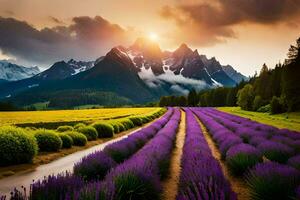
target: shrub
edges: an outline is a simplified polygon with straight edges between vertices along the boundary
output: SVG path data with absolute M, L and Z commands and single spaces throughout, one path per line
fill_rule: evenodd
M 59 126 L 57 129 L 58 132 L 64 132 L 68 131 L 72 131 L 75 129 L 71 126 L 70 126 L 64 125 L 66 126 Z
M 86 136 L 88 141 L 95 140 L 98 138 L 98 134 L 96 129 L 94 127 L 90 126 L 87 126 L 83 127 L 78 128 L 78 130 L 77 131 L 85 135 Z
M 86 126 L 87 125 L 83 123 L 79 123 L 75 125 L 74 128 L 75 130 Z
M 289 165 L 299 170 L 300 170 L 300 155 L 296 155 L 298 156 L 291 157 L 288 161 L 287 164 L 288 162 L 288 166 Z
M 271 112 L 271 105 L 269 104 L 266 105 L 261 107 L 256 111 L 259 112 L 266 113 Z
M 239 137 L 235 137 L 234 136 L 230 137 L 226 137 L 228 138 L 224 140 L 220 145 L 221 158 L 224 159 L 225 159 L 226 155 L 227 152 L 229 148 L 235 145 L 243 143 L 243 142 Z
M 75 175 L 80 176 L 85 180 L 89 181 L 92 180 L 102 180 L 109 170 L 115 166 L 116 166 L 116 163 L 112 158 L 102 151 L 100 151 L 88 155 L 88 156 L 82 158 L 80 162 L 75 164 L 74 167 L 74 173 Z
M 150 118 L 146 116 L 141 116 L 140 119 L 141 119 L 143 124 L 147 123 L 151 121 L 151 118 Z
M 57 135 L 61 138 L 62 142 L 62 148 L 71 148 L 73 144 L 73 139 L 68 135 L 64 133 L 60 133 Z
M 139 117 L 130 117 L 129 119 L 132 121 L 135 126 L 139 126 L 143 125 L 143 122 L 141 118 Z
M 73 131 L 69 131 L 64 133 L 66 134 L 72 138 L 73 142 L 74 145 L 77 146 L 85 146 L 87 142 L 87 138 L 84 134 L 77 132 Z
M 56 132 L 50 130 L 40 129 L 41 130 L 37 130 L 34 135 L 38 143 L 39 149 L 41 151 L 46 151 L 50 152 L 53 151 L 57 151 L 62 148 L 62 145 L 63 143 L 61 139 Z
M 265 162 L 267 163 L 258 164 L 247 174 L 246 179 L 251 191 L 251 199 L 256 200 L 285 200 L 290 199 L 295 196 L 295 190 L 300 181 L 300 173 L 295 169 L 291 167 L 277 163 L 273 162 Z
M 126 130 L 126 128 L 121 122 L 117 122 L 117 123 L 119 127 L 119 131 L 122 132 Z
M 267 158 L 270 160 L 275 161 L 280 163 L 284 163 L 294 154 L 293 149 L 283 144 L 275 142 L 266 141 L 258 145 L 257 147 L 265 156 Z
M 105 187 L 105 183 L 97 181 L 95 182 L 90 182 L 80 189 L 79 194 L 74 191 L 77 196 L 78 196 L 78 200 L 96 200 L 94 199 L 100 200 L 104 200 L 111 199 L 110 191 L 108 187 Z
M 120 131 L 119 125 L 115 122 L 110 122 L 110 124 L 113 128 L 114 129 L 114 133 L 119 133 Z
M 150 179 L 147 176 L 135 171 L 129 171 L 127 172 L 126 172 L 116 176 L 114 181 L 116 190 L 116 199 L 128 199 L 137 200 L 141 199 L 146 200 L 160 199 L 160 188 Z
M 7 126 L 5 127 L 0 127 L 0 165 L 4 166 L 5 165 L 17 164 L 30 162 L 37 153 L 38 149 L 38 146 L 36 140 L 32 134 L 27 134 L 20 128 L 19 128 Z
M 243 144 L 237 144 L 239 145 L 232 146 L 227 152 L 226 158 L 226 162 L 232 174 L 239 176 L 239 175 L 243 175 L 244 172 L 249 169 L 256 165 L 257 163 L 262 162 L 262 156 L 258 150 L 252 146 L 251 145 Z
M 72 192 L 80 190 L 84 186 L 84 182 L 80 177 L 72 175 L 73 174 L 67 173 L 65 174 L 58 174 L 57 176 L 51 175 L 47 177 L 46 176 L 43 180 L 39 180 L 31 184 L 30 198 L 21 198 L 19 199 L 41 200 L 48 200 L 69 199 L 73 199 L 71 194 L 71 196 L 68 195 Z
M 129 119 L 127 118 L 125 119 L 120 120 L 120 123 L 123 124 L 126 129 L 127 130 L 135 127 L 134 123 Z
M 100 138 L 108 138 L 113 137 L 114 133 L 114 127 L 109 124 L 102 122 L 97 122 L 92 125 L 97 131 L 99 139 Z

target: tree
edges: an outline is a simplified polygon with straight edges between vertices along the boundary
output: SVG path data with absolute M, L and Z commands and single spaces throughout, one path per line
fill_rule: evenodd
M 286 59 L 286 64 L 290 64 L 292 63 L 299 62 L 300 58 L 300 53 L 299 55 L 300 49 L 300 36 L 296 41 L 296 46 L 292 45 L 290 47 L 287 55 L 288 57 L 287 61 Z
M 179 96 L 181 97 L 177 97 L 178 106 L 183 106 L 183 107 L 187 105 L 187 100 L 185 96 Z
M 288 59 L 284 68 L 283 69 L 283 96 L 285 96 L 285 99 L 288 107 L 288 111 L 293 111 L 300 110 L 300 58 L 300 37 L 297 41 L 297 45 L 295 46 L 291 46 L 288 53 Z
M 250 84 L 246 84 L 243 88 L 238 91 L 237 98 L 237 104 L 244 110 L 250 110 L 252 109 L 252 105 L 254 98 L 254 93 L 253 86 Z
M 256 111 L 261 107 L 263 106 L 263 102 L 262 98 L 258 95 L 256 96 L 255 97 L 253 103 L 253 110 Z
M 282 106 L 280 102 L 280 98 L 279 98 L 275 96 L 274 95 L 270 103 L 271 107 L 271 113 L 274 114 L 281 113 L 283 111 Z
M 193 89 L 189 92 L 187 100 L 188 101 L 188 105 L 191 106 L 197 106 L 197 105 L 199 101 L 198 102 L 198 97 L 197 92 Z

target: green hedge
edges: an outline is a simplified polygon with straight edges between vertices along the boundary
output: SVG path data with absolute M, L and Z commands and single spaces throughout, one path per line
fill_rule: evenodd
M 65 134 L 71 137 L 73 141 L 73 144 L 76 146 L 85 146 L 87 142 L 87 137 L 83 134 L 78 132 L 72 131 L 68 131 L 66 132 L 65 133 Z
M 125 127 L 126 131 L 127 130 L 135 127 L 134 123 L 129 119 L 127 118 L 123 119 L 118 121 Z
M 114 133 L 114 129 L 113 126 L 107 123 L 103 122 L 97 122 L 92 125 L 97 131 L 99 139 L 100 138 L 108 138 L 113 137 Z
M 27 163 L 32 161 L 33 157 L 37 154 L 38 150 L 38 145 L 35 138 L 34 138 L 33 134 L 29 134 L 24 131 L 23 129 L 9 126 L 4 126 L 6 127 L 0 127 L 0 164 L 1 166 L 5 166 L 15 164 Z
M 86 126 L 87 125 L 83 123 L 79 123 L 75 125 L 74 128 L 75 130 Z
M 130 117 L 129 119 L 132 121 L 135 126 L 139 126 L 143 125 L 143 121 L 142 121 L 141 117 Z
M 34 135 L 38 143 L 39 149 L 40 151 L 44 151 L 49 152 L 57 151 L 62 148 L 62 145 L 63 143 L 61 139 L 55 131 L 48 130 L 44 129 L 40 129 L 40 130 L 35 131 Z
M 62 148 L 71 148 L 73 144 L 73 139 L 68 135 L 64 133 L 59 133 L 58 135 L 61 139 L 63 143 L 62 146 Z
M 94 127 L 90 126 L 84 126 L 86 127 L 81 127 L 77 129 L 77 131 L 85 135 L 86 136 L 88 141 L 96 140 L 98 138 L 98 134 L 96 129 Z
M 63 125 L 65 126 L 59 126 L 57 129 L 58 132 L 61 132 L 72 131 L 75 129 L 71 126 Z

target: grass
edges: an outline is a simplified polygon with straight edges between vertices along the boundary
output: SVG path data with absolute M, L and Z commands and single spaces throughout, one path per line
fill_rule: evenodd
M 49 101 L 45 102 L 41 102 L 33 104 L 26 106 L 23 107 L 26 109 L 32 107 L 33 107 L 38 110 L 44 110 L 48 109 L 48 107 Z
M 86 122 L 91 123 L 95 121 L 103 120 L 107 120 L 127 117 L 130 116 L 141 115 L 149 113 L 149 114 L 159 110 L 161 108 L 100 108 L 102 109 L 72 110 L 64 110 L 42 111 L 27 111 L 5 112 L 0 112 L 0 125 L 12 125 L 16 124 L 16 125 L 20 124 L 41 123 L 62 122 L 62 124 L 65 122 Z
M 291 130 L 300 131 L 300 112 L 296 112 L 279 114 L 272 115 L 268 113 L 263 113 L 248 111 L 241 110 L 241 108 L 239 107 L 219 107 L 218 110 L 226 112 L 250 119 L 256 121 L 263 123 L 280 128 L 286 128 Z

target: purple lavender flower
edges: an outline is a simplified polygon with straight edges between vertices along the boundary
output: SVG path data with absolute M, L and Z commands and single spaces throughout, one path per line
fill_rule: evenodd
M 295 191 L 296 187 L 300 182 L 300 172 L 293 168 L 288 166 L 273 162 L 265 162 L 267 163 L 258 164 L 251 170 L 247 176 L 247 182 L 250 188 L 251 192 L 251 198 L 255 200 L 262 200 L 260 199 L 269 200 L 279 200 L 288 199 L 295 196 Z
M 296 155 L 298 156 L 291 157 L 288 161 L 287 164 L 299 170 L 300 170 L 300 155 Z
M 79 177 L 73 175 L 67 172 L 68 173 L 63 174 L 59 174 L 56 176 L 53 175 L 46 177 L 42 180 L 35 181 L 35 182 L 31 184 L 30 191 L 30 195 L 29 199 L 32 200 L 50 200 L 65 199 L 67 194 L 69 194 L 71 191 L 78 190 L 84 186 L 84 181 Z
M 262 154 L 254 147 L 250 145 L 246 144 L 238 144 L 234 146 L 233 146 L 227 151 L 226 158 L 226 162 L 232 174 L 237 175 L 241 175 L 247 170 L 256 165 L 257 163 L 262 162 Z
M 73 170 L 75 175 L 80 176 L 85 180 L 89 181 L 92 180 L 100 180 L 104 178 L 104 177 L 111 168 L 115 167 L 117 163 L 109 156 L 105 153 L 101 151 L 100 152 L 96 152 L 88 155 L 86 157 L 82 158 L 80 162 L 75 164 Z
M 265 156 L 267 158 L 270 160 L 279 162 L 280 163 L 285 163 L 294 153 L 293 149 L 283 144 L 275 142 L 267 141 L 266 141 L 257 146 L 257 147 Z
M 235 136 L 230 136 L 219 145 L 222 159 L 225 159 L 226 158 L 226 154 L 229 148 L 235 145 L 243 143 L 243 142 L 239 137 Z

